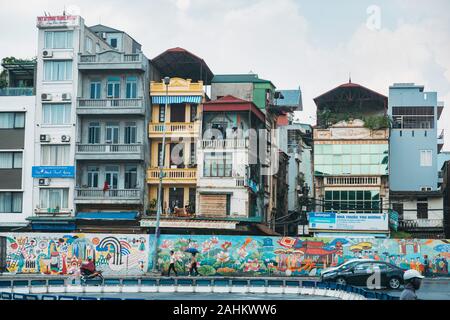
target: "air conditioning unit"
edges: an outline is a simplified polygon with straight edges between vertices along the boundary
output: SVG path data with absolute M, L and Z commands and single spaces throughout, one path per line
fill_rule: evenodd
M 431 191 L 432 188 L 430 187 L 423 187 L 422 186 L 421 191 Z
M 69 93 L 63 93 L 62 96 L 62 100 L 65 101 L 70 101 L 71 99 L 71 94 Z
M 105 32 L 102 33 L 102 38 L 105 39 L 107 38 L 107 33 Z
M 112 140 L 105 140 L 106 145 L 107 144 L 111 144 L 112 142 Z
M 62 135 L 61 138 L 61 142 L 70 142 L 70 136 L 68 135 Z
M 44 93 L 42 93 L 41 96 L 41 100 L 44 101 L 51 101 L 52 99 L 52 94 Z
M 43 52 L 42 50 L 42 57 L 45 58 L 49 58 L 53 57 L 53 52 L 48 50 L 44 50 Z
M 50 179 L 44 178 L 40 178 L 39 181 L 39 186 L 49 186 L 50 184 Z
M 50 142 L 50 135 L 42 134 L 40 136 L 40 142 Z

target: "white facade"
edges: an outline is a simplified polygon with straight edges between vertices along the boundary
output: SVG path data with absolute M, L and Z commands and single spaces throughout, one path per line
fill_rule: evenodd
M 33 152 L 34 154 L 34 114 L 35 96 L 0 96 L 0 112 L 25 112 L 24 139 L 23 148 L 13 149 L 6 149 L 0 148 L 0 152 L 4 151 L 11 152 L 22 152 L 22 174 L 21 189 L 0 189 L 0 192 L 18 192 L 22 193 L 22 204 L 20 213 L 7 213 L 9 212 L 0 213 L 0 226 L 24 226 L 28 225 L 28 221 L 26 219 L 32 210 L 32 195 L 33 183 L 31 173 L 34 157 Z

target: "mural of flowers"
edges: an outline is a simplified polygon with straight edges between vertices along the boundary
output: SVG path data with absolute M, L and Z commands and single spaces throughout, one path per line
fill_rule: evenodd
M 227 250 L 232 246 L 232 243 L 230 241 L 226 241 L 221 245 L 222 249 Z
M 218 261 L 218 262 L 223 263 L 228 262 L 230 260 L 230 256 L 228 252 L 221 252 L 217 254 L 216 257 Z

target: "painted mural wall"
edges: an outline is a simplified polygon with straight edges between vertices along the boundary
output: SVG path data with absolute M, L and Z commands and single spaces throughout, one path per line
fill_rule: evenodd
M 104 275 L 140 275 L 147 271 L 148 265 L 148 235 L 118 235 L 96 234 L 53 234 L 28 233 L 26 234 L 13 234 L 1 235 L 6 237 L 7 254 L 6 259 L 6 271 L 13 273 L 38 273 L 52 275 L 79 275 L 79 266 L 89 258 L 93 258 L 97 269 L 103 271 Z
M 353 258 L 369 258 L 389 262 L 406 269 L 412 268 L 425 273 L 424 255 L 428 256 L 430 268 L 429 272 L 438 275 L 449 275 L 448 262 L 450 255 L 450 240 L 416 240 L 374 239 L 315 238 L 266 237 L 256 236 L 193 236 L 163 235 L 160 243 L 159 264 L 163 266 L 163 271 L 168 271 L 170 251 L 173 250 L 177 261 L 176 267 L 179 274 L 187 274 L 189 269 L 189 260 L 192 254 L 187 251 L 197 250 L 198 270 L 201 275 L 209 276 L 216 275 L 226 276 L 237 275 L 270 276 L 274 275 L 283 276 L 318 276 L 323 269 L 335 266 Z
M 159 244 L 158 261 L 163 273 L 168 274 L 170 251 L 173 250 L 176 260 L 176 268 L 180 276 L 188 274 L 191 251 L 197 251 L 198 269 L 200 275 L 209 276 L 217 275 L 226 276 L 298 276 L 302 275 L 319 276 L 323 269 L 334 266 L 353 258 L 370 258 L 389 262 L 406 269 L 412 268 L 425 273 L 424 255 L 429 256 L 429 274 L 449 276 L 450 240 L 376 239 L 267 237 L 261 236 L 253 236 L 161 235 Z M 6 237 L 6 268 L 9 273 L 37 273 L 59 275 L 78 275 L 80 263 L 90 257 L 94 258 L 97 269 L 102 270 L 105 275 L 142 275 L 151 269 L 154 235 L 65 234 L 18 233 L 0 235 Z

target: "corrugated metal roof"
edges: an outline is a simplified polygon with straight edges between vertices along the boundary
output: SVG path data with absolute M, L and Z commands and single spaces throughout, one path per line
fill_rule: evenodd
M 215 75 L 212 80 L 211 82 L 214 83 L 271 83 L 273 87 L 274 86 L 271 81 L 259 78 L 257 74 L 254 74 L 251 73 L 247 74 L 227 74 Z

